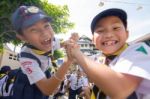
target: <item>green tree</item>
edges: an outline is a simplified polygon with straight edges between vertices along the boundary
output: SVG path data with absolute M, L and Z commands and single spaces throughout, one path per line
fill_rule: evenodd
M 55 50 L 53 56 L 55 60 L 59 58 L 61 58 L 65 56 L 65 55 L 62 50 Z
M 45 11 L 48 15 L 52 17 L 52 25 L 56 33 L 65 33 L 70 29 L 74 27 L 74 23 L 70 22 L 69 21 L 69 11 L 67 6 L 65 4 L 64 6 L 54 5 L 50 3 L 49 4 L 47 0 L 43 1 L 45 0 L 40 1 L 42 0 L 0 0 L 0 48 L 4 47 L 3 46 L 3 44 L 11 42 L 16 45 L 20 44 L 22 42 L 15 38 L 16 31 L 14 31 L 13 27 L 12 27 L 10 19 L 11 19 L 11 15 L 15 10 L 18 6 L 23 5 L 35 5 L 39 7 Z

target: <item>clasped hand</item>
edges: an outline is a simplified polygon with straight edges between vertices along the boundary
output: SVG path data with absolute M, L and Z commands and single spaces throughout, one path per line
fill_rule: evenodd
M 65 48 L 68 58 L 71 59 L 75 58 L 75 56 L 78 52 L 79 50 L 80 52 L 80 47 L 77 43 L 77 42 L 72 39 L 68 39 L 70 40 L 66 41 L 66 45 Z

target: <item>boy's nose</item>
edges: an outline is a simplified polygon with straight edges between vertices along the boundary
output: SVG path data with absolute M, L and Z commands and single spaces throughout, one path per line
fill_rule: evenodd
M 48 37 L 52 35 L 51 33 L 48 32 L 50 31 L 42 30 L 42 36 L 47 38 Z
M 50 34 L 48 32 L 44 31 L 43 31 L 42 35 L 45 37 L 46 37 Z
M 111 38 L 113 35 L 113 33 L 109 31 L 105 33 L 105 37 L 107 38 Z

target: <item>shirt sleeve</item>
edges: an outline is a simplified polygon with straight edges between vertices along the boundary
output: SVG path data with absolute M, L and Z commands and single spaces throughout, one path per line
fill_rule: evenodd
M 150 80 L 150 51 L 149 53 L 150 49 L 147 45 L 143 44 L 138 44 L 133 46 L 132 46 L 128 49 L 122 54 L 119 56 L 117 61 L 114 66 L 111 67 L 116 71 L 123 73 L 132 75 L 140 77 L 145 79 Z
M 26 74 L 29 80 L 30 84 L 33 84 L 45 77 L 46 77 L 44 73 L 41 69 L 37 61 L 33 59 L 27 58 L 22 58 L 24 57 L 20 58 L 19 60 L 21 64 L 21 68 L 24 74 L 25 73 Z

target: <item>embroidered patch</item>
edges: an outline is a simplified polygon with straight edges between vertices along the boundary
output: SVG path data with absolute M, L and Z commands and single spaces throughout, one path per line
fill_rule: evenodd
M 31 74 L 33 72 L 32 67 L 31 68 L 32 62 L 30 61 L 24 61 L 26 62 L 22 62 L 21 64 L 26 72 L 29 74 Z
M 39 8 L 32 6 L 27 9 L 30 13 L 38 13 L 39 12 Z
M 144 47 L 142 46 L 138 48 L 137 47 L 136 51 L 139 51 L 147 55 L 148 54 Z
M 29 74 L 30 74 L 34 71 L 32 71 L 31 67 L 27 67 L 26 69 L 25 67 L 25 71 Z

